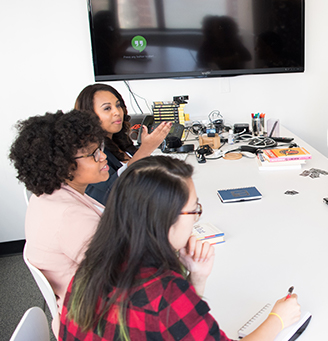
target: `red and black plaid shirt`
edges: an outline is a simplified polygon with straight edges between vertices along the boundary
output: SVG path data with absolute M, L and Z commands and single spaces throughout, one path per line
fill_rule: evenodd
M 178 340 L 193 341 L 210 340 L 231 341 L 227 337 L 224 332 L 220 331 L 218 324 L 209 313 L 209 308 L 206 302 L 201 299 L 196 293 L 194 287 L 180 275 L 172 271 L 168 271 L 150 280 L 138 287 L 133 289 L 127 309 L 126 318 L 126 323 L 129 336 L 131 341 L 138 341 L 145 340 L 149 341 L 166 340 Z M 93 340 L 102 341 L 120 340 L 118 322 L 117 307 L 113 308 L 105 315 L 104 320 L 100 325 L 105 326 L 103 335 L 96 335 L 96 325 L 91 332 L 83 333 L 73 321 L 68 320 L 67 316 L 67 305 L 71 291 L 72 281 L 67 292 L 61 317 L 61 322 L 59 336 L 59 341 L 89 341 Z M 153 268 L 144 268 L 141 272 L 141 278 L 150 278 L 157 270 Z

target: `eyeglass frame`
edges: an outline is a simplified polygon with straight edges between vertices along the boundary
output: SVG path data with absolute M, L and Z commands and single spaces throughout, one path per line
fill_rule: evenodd
M 197 203 L 197 209 L 194 211 L 184 212 L 180 212 L 180 215 L 197 215 L 196 220 L 197 221 L 198 221 L 203 212 L 202 205 L 199 203 Z
M 90 154 L 88 154 L 80 156 L 74 157 L 74 159 L 76 159 L 90 157 L 92 156 L 93 157 L 95 162 L 99 162 L 101 154 L 99 153 L 104 151 L 105 144 L 104 146 L 104 141 Z M 96 158 L 96 153 L 98 153 L 98 155 Z

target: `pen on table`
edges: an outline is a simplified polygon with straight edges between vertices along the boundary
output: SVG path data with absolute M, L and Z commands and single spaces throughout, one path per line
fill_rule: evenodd
M 272 137 L 273 134 L 278 122 L 278 120 L 276 120 L 269 135 L 269 137 Z
M 294 286 L 291 286 L 288 290 L 288 292 L 286 298 L 285 297 L 286 300 L 290 298 L 294 289 Z

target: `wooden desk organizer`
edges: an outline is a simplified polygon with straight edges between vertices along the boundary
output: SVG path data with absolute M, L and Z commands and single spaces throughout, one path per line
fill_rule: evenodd
M 215 137 L 209 137 L 205 134 L 199 136 L 199 145 L 201 146 L 205 145 L 209 145 L 212 149 L 218 149 L 220 146 L 220 138 L 216 132 Z

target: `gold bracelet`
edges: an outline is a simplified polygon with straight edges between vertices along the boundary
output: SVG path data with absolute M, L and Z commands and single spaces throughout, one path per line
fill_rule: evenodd
M 278 317 L 280 319 L 282 326 L 282 331 L 284 328 L 284 323 L 281 317 L 276 313 L 271 312 L 269 315 L 273 315 Z

